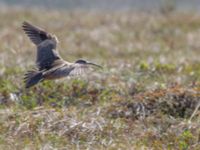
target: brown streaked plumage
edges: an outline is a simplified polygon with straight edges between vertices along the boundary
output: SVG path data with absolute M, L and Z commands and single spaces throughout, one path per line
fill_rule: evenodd
M 101 66 L 80 59 L 73 63 L 68 62 L 62 59 L 57 50 L 56 49 L 58 42 L 57 37 L 54 35 L 48 33 L 42 29 L 31 24 L 27 22 L 24 22 L 22 26 L 23 29 L 32 42 L 36 45 L 37 49 L 37 55 L 36 62 L 37 66 L 34 70 L 29 71 L 25 74 L 25 78 L 26 88 L 28 88 L 44 80 L 50 80 L 57 79 L 68 76 L 77 74 L 81 74 L 86 69 L 90 66 L 94 66 L 102 68 L 101 67 Z

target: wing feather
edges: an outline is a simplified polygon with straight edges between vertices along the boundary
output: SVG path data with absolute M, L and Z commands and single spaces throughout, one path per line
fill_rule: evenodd
M 92 71 L 89 69 L 93 69 L 89 66 L 84 64 L 79 64 L 63 62 L 63 63 L 52 68 L 51 69 L 44 72 L 44 78 L 49 79 L 56 79 L 65 77 L 69 76 L 78 77 L 82 77 L 86 75 L 89 71 Z
M 35 45 L 38 45 L 42 42 L 48 39 L 51 39 L 52 37 L 51 35 L 42 29 L 38 27 L 33 25 L 30 23 L 25 21 L 24 23 L 23 21 L 22 28 L 27 35 L 30 39 Z
M 61 58 L 58 52 L 59 51 L 56 51 L 57 42 L 57 38 L 54 36 L 48 33 L 42 29 L 36 26 L 35 26 L 28 22 L 24 22 L 22 25 L 22 27 L 25 32 L 32 42 L 36 45 L 37 45 L 37 54 L 36 63 L 39 70 L 47 70 L 52 68 L 52 66 L 55 66 L 55 61 L 58 62 L 58 60 L 61 60 Z
M 39 70 L 43 70 L 46 69 L 46 70 L 50 69 L 54 66 L 55 66 L 56 63 L 60 64 L 63 61 L 59 54 L 57 50 L 55 50 L 55 43 L 51 40 L 46 40 L 46 41 L 39 45 L 37 49 L 37 54 L 36 63 L 39 69 Z
M 75 76 L 75 77 L 87 75 L 86 74 L 91 71 L 89 66 L 84 64 L 73 64 L 72 67 L 73 65 L 73 69 L 69 72 L 69 76 Z

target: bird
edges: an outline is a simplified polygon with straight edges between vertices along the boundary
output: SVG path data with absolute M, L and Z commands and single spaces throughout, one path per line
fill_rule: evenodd
M 85 73 L 85 69 L 87 69 L 93 66 L 95 67 L 102 68 L 102 66 L 96 64 L 82 59 L 79 59 L 72 63 L 65 60 L 61 57 L 57 49 L 57 46 L 59 42 L 57 37 L 53 34 L 48 33 L 48 32 L 41 28 L 25 20 L 22 24 L 22 28 L 25 33 L 36 47 L 37 51 L 36 60 L 36 66 L 32 69 L 26 72 L 24 76 L 25 88 L 29 88 L 45 80 L 53 80 L 63 78 L 68 76 L 79 75 Z

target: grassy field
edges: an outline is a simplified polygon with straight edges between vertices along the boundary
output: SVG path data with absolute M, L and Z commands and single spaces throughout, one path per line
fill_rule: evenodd
M 175 13 L 166 15 L 137 12 L 120 12 L 107 13 L 78 11 L 74 12 L 57 11 L 27 10 L 18 10 L 2 9 L 0 13 L 0 102 L 0 149 L 42 149 L 47 150 L 56 149 L 60 150 L 69 149 L 106 149 L 113 150 L 117 149 L 170 150 L 200 150 L 200 113 L 198 112 L 190 118 L 200 99 L 200 15 L 193 13 Z M 83 78 L 64 79 L 59 81 L 45 81 L 30 89 L 24 89 L 23 76 L 26 71 L 34 67 L 36 51 L 34 46 L 22 31 L 21 24 L 25 19 L 57 35 L 60 41 L 59 46 L 59 51 L 62 57 L 69 61 L 74 61 L 79 58 L 90 60 L 104 66 L 104 70 L 97 70 Z

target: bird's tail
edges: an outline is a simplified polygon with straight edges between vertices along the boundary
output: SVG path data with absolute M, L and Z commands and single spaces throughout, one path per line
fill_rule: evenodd
M 35 70 L 31 70 L 26 73 L 24 78 L 25 82 L 25 87 L 28 88 L 29 88 L 34 85 L 43 80 L 43 72 L 41 71 Z

